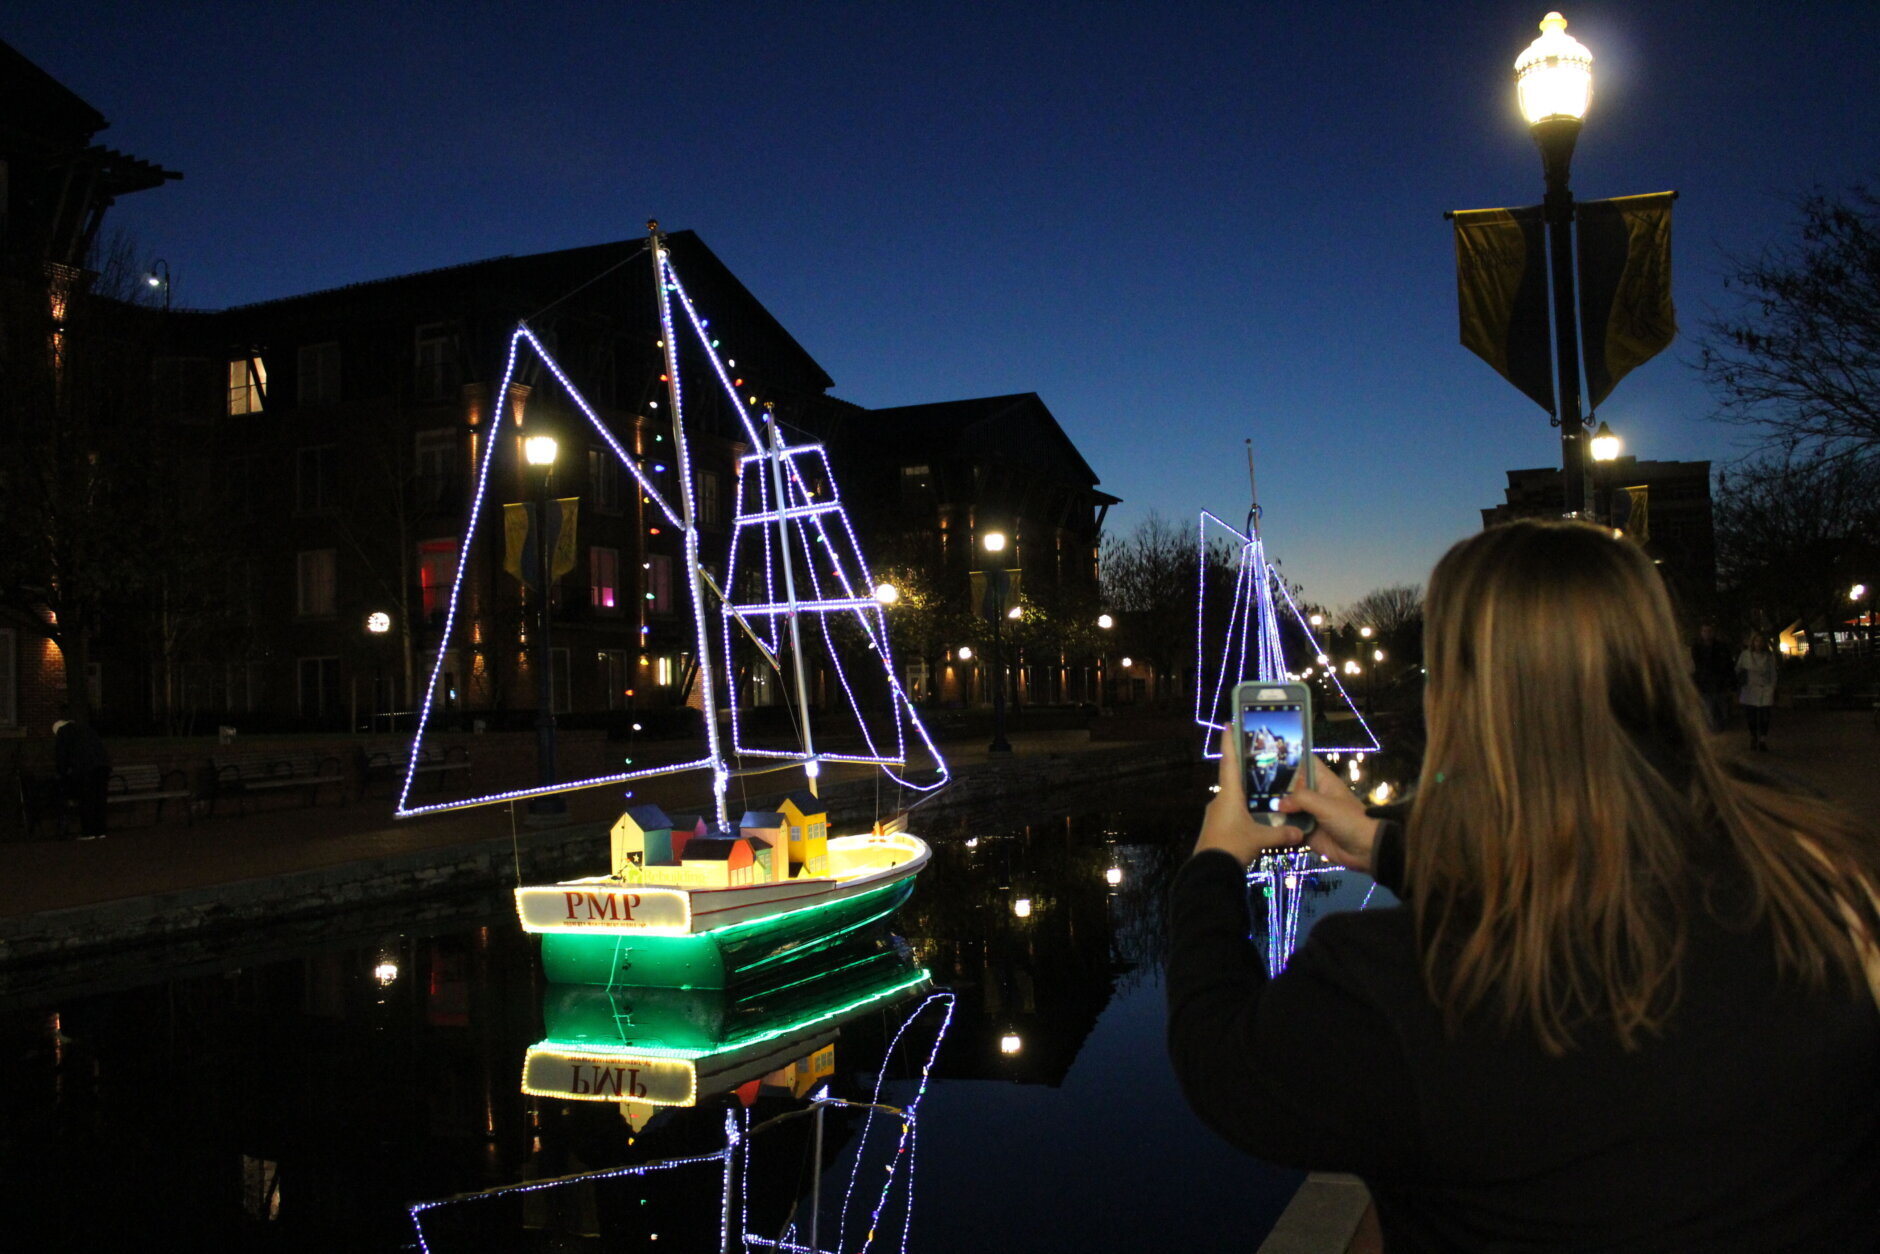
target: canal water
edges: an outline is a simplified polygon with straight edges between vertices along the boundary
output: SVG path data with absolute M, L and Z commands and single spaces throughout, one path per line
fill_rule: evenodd
M 1182 1106 L 1162 1045 L 1165 892 L 1207 801 L 1206 775 L 1194 774 L 1078 793 L 1074 802 L 926 826 L 936 856 L 888 934 L 858 937 L 809 971 L 745 999 L 553 987 L 542 980 L 534 941 L 518 930 L 506 891 L 477 895 L 431 931 L 395 931 L 381 918 L 342 920 L 261 953 L 192 954 L 190 971 L 36 993 L 0 1010 L 0 1194 L 12 1247 L 73 1251 L 191 1243 L 203 1248 L 464 1251 L 806 1249 L 854 1251 L 1255 1250 L 1302 1177 L 1246 1158 L 1213 1138 Z M 1301 897 L 1301 922 L 1371 900 L 1369 880 L 1342 873 L 1314 876 Z M 610 1064 L 624 1044 L 672 1045 L 636 1070 Z

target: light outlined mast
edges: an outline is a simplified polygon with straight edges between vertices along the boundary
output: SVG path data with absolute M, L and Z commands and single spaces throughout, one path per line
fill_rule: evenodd
M 728 823 L 727 807 L 728 775 L 718 725 L 715 692 L 706 625 L 705 585 L 701 575 L 692 465 L 686 436 L 676 336 L 671 307 L 667 244 L 656 219 L 649 219 L 647 224 L 669 402 L 679 473 L 685 568 L 693 607 L 695 665 L 709 754 L 712 763 L 714 803 L 718 825 L 724 829 Z
M 819 796 L 817 782 L 820 768 L 814 747 L 800 629 L 800 613 L 790 555 L 789 519 L 792 512 L 787 508 L 782 465 L 784 450 L 772 405 L 767 404 L 765 418 L 768 447 L 767 451 L 775 500 L 780 552 L 786 596 L 787 618 L 791 640 L 793 668 L 797 693 L 801 737 L 806 756 L 805 771 L 811 796 Z

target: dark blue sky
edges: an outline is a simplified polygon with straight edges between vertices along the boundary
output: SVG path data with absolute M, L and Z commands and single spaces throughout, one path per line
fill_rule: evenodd
M 1506 468 L 1558 464 L 1559 440 L 1546 415 L 1457 343 L 1452 241 L 1443 210 L 1538 202 L 1540 162 L 1512 101 L 1511 62 L 1534 36 L 1545 3 L 896 3 L 170 4 L 13 0 L 0 15 L 0 35 L 111 118 L 102 141 L 187 174 L 183 182 L 125 199 L 112 220 L 172 267 L 178 304 L 214 308 L 504 254 L 521 254 L 638 235 L 647 216 L 698 232 L 830 372 L 841 397 L 878 407 L 1020 391 L 1039 392 L 1114 496 L 1113 532 L 1154 510 L 1187 526 L 1202 507 L 1238 522 L 1248 504 L 1242 440 L 1254 439 L 1270 547 L 1313 599 L 1339 605 L 1385 583 L 1422 580 L 1434 559 L 1499 500 Z M 1741 432 L 1704 421 L 1713 403 L 1690 364 L 1701 322 L 1723 302 L 1723 258 L 1784 237 L 1795 193 L 1872 176 L 1880 139 L 1870 58 L 1872 3 L 1633 2 L 1569 5 L 1570 31 L 1595 53 L 1596 98 L 1573 167 L 1581 198 L 1676 189 L 1675 284 L 1683 337 L 1623 382 L 1601 412 L 1640 457 L 1725 459 L 1743 452 Z

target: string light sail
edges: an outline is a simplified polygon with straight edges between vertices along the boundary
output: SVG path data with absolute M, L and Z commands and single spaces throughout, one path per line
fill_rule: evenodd
M 479 432 L 482 452 L 461 551 L 446 606 L 443 635 L 423 696 L 414 740 L 394 813 L 401 818 L 693 771 L 711 771 L 717 821 L 726 827 L 729 772 L 711 660 L 715 651 L 730 668 L 736 639 L 753 641 L 769 665 L 780 668 L 786 634 L 797 675 L 798 744 L 786 747 L 751 744 L 735 700 L 730 703 L 730 753 L 799 763 L 813 789 L 823 761 L 876 765 L 903 787 L 924 794 L 945 784 L 949 772 L 896 673 L 885 613 L 820 443 L 785 444 L 772 414 L 732 374 L 731 363 L 681 281 L 657 223 L 649 223 L 667 398 L 677 466 L 676 501 L 623 446 L 526 322 L 513 332 L 496 397 L 506 397 L 526 354 L 552 376 L 570 404 L 633 479 L 644 501 L 683 537 L 685 567 L 691 586 L 699 693 L 707 742 L 704 755 L 683 761 L 424 805 L 411 805 L 411 793 L 444 679 L 444 666 L 462 610 L 466 576 L 509 408 L 499 404 Z M 722 587 L 712 580 L 702 553 L 686 418 L 687 394 L 680 350 L 681 336 L 694 340 L 706 366 L 705 387 L 717 386 L 740 422 L 747 447 L 760 450 L 741 461 L 732 543 Z M 808 728 L 803 621 L 812 620 L 821 661 L 835 678 L 862 743 L 860 752 L 818 751 Z M 838 630 L 856 633 L 880 668 L 889 697 L 887 712 L 867 712 L 835 639 Z M 915 745 L 934 763 L 932 779 L 899 773 Z M 755 594 L 728 601 L 726 588 L 750 589 Z
M 1355 785 L 1366 757 L 1382 747 L 1358 705 L 1346 692 L 1330 654 L 1299 607 L 1276 565 L 1268 560 L 1260 530 L 1261 515 L 1250 439 L 1247 452 L 1251 501 L 1244 530 L 1237 530 L 1209 511 L 1200 512 L 1198 527 L 1197 669 L 1195 721 L 1203 730 L 1203 755 L 1218 760 L 1223 731 L 1231 724 L 1233 691 L 1242 682 L 1305 682 L 1319 690 L 1314 705 L 1327 712 L 1342 707 L 1353 717 L 1339 726 L 1338 738 L 1314 739 L 1320 770 L 1345 768 Z M 1271 975 L 1279 974 L 1297 947 L 1306 899 L 1326 889 L 1324 877 L 1344 873 L 1344 869 L 1303 848 L 1293 852 L 1261 855 L 1249 869 L 1249 884 L 1265 899 L 1267 923 L 1265 958 Z M 1209 638 L 1209 550 L 1228 539 L 1237 552 L 1233 591 L 1225 615 L 1213 619 L 1226 625 L 1217 652 Z M 1284 642 L 1289 634 L 1307 656 L 1288 658 Z M 1327 720 L 1315 717 L 1316 727 L 1330 726 Z M 1282 634 L 1282 621 L 1294 629 Z

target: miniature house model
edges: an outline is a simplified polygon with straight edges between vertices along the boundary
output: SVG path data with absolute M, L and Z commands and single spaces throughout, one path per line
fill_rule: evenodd
M 796 790 L 787 795 L 780 804 L 779 809 L 788 826 L 788 845 L 789 861 L 809 875 L 825 875 L 828 869 L 827 846 L 827 810 L 814 795 L 806 790 Z

